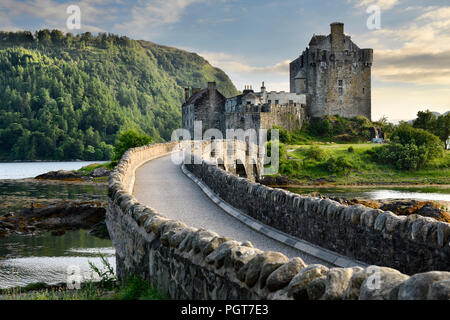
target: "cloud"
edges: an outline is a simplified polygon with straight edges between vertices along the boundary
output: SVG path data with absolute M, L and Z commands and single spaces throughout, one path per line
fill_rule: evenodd
M 401 1 L 397 0 L 349 0 L 349 2 L 353 2 L 355 7 L 368 7 L 372 5 L 375 5 L 379 7 L 383 10 L 387 10 L 390 9 L 395 6 Z
M 56 28 L 65 31 L 72 31 L 66 29 L 66 21 L 69 16 L 66 11 L 68 6 L 72 4 L 70 3 L 63 3 L 52 0 L 28 0 L 24 1 L 2 0 L 0 3 L 0 11 L 8 16 L 15 17 L 27 16 L 37 18 L 42 21 L 41 26 L 43 28 Z M 73 3 L 80 7 L 81 11 L 81 23 L 82 31 L 89 31 L 98 32 L 103 30 L 93 24 L 112 18 L 110 15 L 105 14 L 105 12 L 114 13 L 114 8 L 108 8 L 107 11 L 105 6 L 112 4 L 110 2 L 103 0 L 83 0 Z
M 138 0 L 137 4 L 131 9 L 131 20 L 123 23 L 116 24 L 114 27 L 119 30 L 127 31 L 128 33 L 141 36 L 146 34 L 154 28 L 166 25 L 177 23 L 181 18 L 186 8 L 195 3 L 208 2 L 210 0 L 150 0 L 148 1 Z
M 416 116 L 418 111 L 422 111 L 428 109 L 442 113 L 447 112 L 450 108 L 450 93 L 448 89 L 430 88 L 418 88 L 415 86 L 399 88 L 394 86 L 388 87 L 382 87 L 379 86 L 372 88 L 372 118 L 376 120 L 380 118 L 384 115 L 388 115 L 390 121 L 407 120 L 414 119 Z
M 223 69 L 227 72 L 233 72 L 253 74 L 257 73 L 261 74 L 266 73 L 273 73 L 285 75 L 288 75 L 289 71 L 289 60 L 282 61 L 278 63 L 271 65 L 259 67 L 253 66 L 242 61 L 246 60 L 242 57 L 221 52 L 200 52 L 199 55 L 203 56 L 207 60 L 213 65 L 217 66 Z
M 446 85 L 450 84 L 450 7 L 427 7 L 422 9 L 416 18 L 402 26 L 398 28 L 387 28 L 379 30 L 373 32 L 374 37 L 365 43 L 373 45 L 374 49 L 374 63 L 373 74 L 378 80 L 423 84 L 437 84 Z

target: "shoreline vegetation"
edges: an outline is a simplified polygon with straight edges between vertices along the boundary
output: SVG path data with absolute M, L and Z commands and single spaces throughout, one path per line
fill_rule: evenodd
M 92 277 L 88 280 L 77 284 L 73 283 L 71 284 L 67 283 L 49 284 L 42 282 L 31 283 L 24 287 L 17 287 L 0 289 L 0 300 L 166 300 L 169 298 L 161 294 L 139 275 L 129 275 L 124 281 L 118 281 L 113 268 L 103 254 L 98 254 L 103 266 L 98 266 L 89 261 Z

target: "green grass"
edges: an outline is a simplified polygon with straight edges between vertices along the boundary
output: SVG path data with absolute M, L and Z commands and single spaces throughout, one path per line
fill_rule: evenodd
M 44 283 L 31 284 L 22 288 L 13 288 L 0 290 L 0 300 L 163 300 L 168 298 L 162 295 L 145 280 L 138 276 L 132 276 L 128 281 L 121 284 L 117 284 L 112 288 L 105 288 L 100 283 L 88 282 L 82 284 L 80 289 L 68 289 L 65 285 L 55 286 L 49 286 Z
M 375 162 L 367 151 L 379 147 L 379 145 L 367 143 L 361 144 L 335 144 L 319 145 L 315 147 L 323 151 L 324 157 L 318 160 L 311 157 L 311 146 L 305 145 L 288 146 L 288 150 L 295 150 L 288 152 L 288 156 L 294 158 L 287 161 L 298 161 L 301 168 L 289 176 L 302 184 L 309 184 L 320 178 L 325 178 L 329 183 L 342 185 L 355 184 L 391 184 L 395 183 L 422 184 L 450 184 L 450 151 L 446 151 L 445 156 L 430 163 L 427 168 L 415 171 L 407 171 L 397 170 L 393 165 L 387 164 L 379 164 Z M 337 166 L 336 171 L 330 170 L 329 158 L 341 159 Z M 342 162 L 349 167 L 347 169 L 343 168 Z M 348 151 L 349 147 L 353 148 L 353 152 Z
M 50 286 L 42 282 L 30 284 L 25 287 L 20 287 L 8 289 L 0 289 L 0 300 L 159 300 L 168 299 L 151 286 L 149 282 L 138 275 L 131 275 L 124 281 L 118 282 L 114 270 L 104 255 L 99 255 L 103 266 L 99 267 L 89 261 L 90 268 L 94 272 L 101 278 L 99 282 L 88 281 L 81 284 L 79 289 L 70 289 L 64 284 L 54 286 Z

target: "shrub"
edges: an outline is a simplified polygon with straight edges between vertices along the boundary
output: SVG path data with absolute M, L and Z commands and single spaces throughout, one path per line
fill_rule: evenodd
M 287 130 L 281 127 L 275 126 L 273 126 L 273 129 L 279 130 L 279 138 L 280 142 L 287 144 L 291 143 L 292 139 L 291 133 Z M 269 131 L 268 134 L 268 140 L 271 140 L 271 131 Z
M 290 160 L 286 160 L 288 161 L 280 161 L 280 172 L 281 174 L 290 176 L 295 175 L 298 173 L 301 168 L 301 163 L 298 161 Z
M 350 153 L 354 153 L 354 149 L 353 146 L 351 146 L 346 150 Z
M 116 141 L 114 148 L 114 156 L 113 160 L 119 160 L 125 152 L 129 149 L 134 147 L 138 147 L 149 144 L 153 140 L 149 135 L 141 134 L 134 130 L 128 130 L 128 131 L 120 133 Z
M 413 127 L 406 123 L 402 123 L 392 132 L 391 144 L 377 148 L 374 156 L 379 163 L 392 163 L 397 169 L 404 170 L 416 170 L 427 166 L 432 160 L 443 157 L 444 151 L 442 143 L 438 137 L 422 129 L 413 128 Z
M 349 172 L 353 167 L 354 169 L 354 164 L 348 159 L 342 156 L 336 158 L 336 157 L 332 156 L 324 163 L 325 167 L 326 170 L 331 173 L 345 173 Z
M 333 128 L 332 124 L 328 118 L 323 119 L 315 121 L 312 121 L 308 127 L 308 131 L 313 135 L 324 136 L 329 136 L 332 134 Z
M 305 157 L 309 159 L 313 159 L 318 161 L 322 161 L 326 159 L 327 158 L 327 154 L 326 151 L 317 146 L 311 146 L 311 147 L 307 149 L 305 153 Z

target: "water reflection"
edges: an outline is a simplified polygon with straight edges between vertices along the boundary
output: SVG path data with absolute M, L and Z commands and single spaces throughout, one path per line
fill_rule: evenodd
M 442 201 L 450 201 L 450 188 L 430 187 L 424 187 L 392 188 L 388 189 L 372 188 L 342 188 L 337 188 L 289 188 L 290 191 L 300 194 L 308 194 L 314 192 L 318 192 L 323 195 L 331 197 L 356 198 L 376 200 L 391 199 L 414 199 L 419 200 Z
M 37 203 L 41 202 L 46 203 L 64 200 L 106 201 L 107 190 L 107 186 L 103 184 L 49 183 L 35 181 L 20 182 L 16 181 L 0 180 L 0 216 L 7 213 L 20 213 L 24 208 L 29 207 L 32 202 Z
M 98 253 L 102 253 L 113 267 L 115 267 L 114 249 L 110 240 L 101 239 L 91 236 L 84 230 L 77 231 L 71 231 L 62 236 L 56 237 L 47 233 L 31 237 L 29 236 L 14 236 L 4 239 L 0 239 L 0 288 L 5 288 L 21 286 L 36 282 L 45 282 L 51 284 L 63 282 L 67 281 L 67 271 L 69 267 L 79 270 L 84 279 L 88 279 L 92 276 L 92 272 L 88 262 L 90 261 L 100 268 L 103 268 Z

